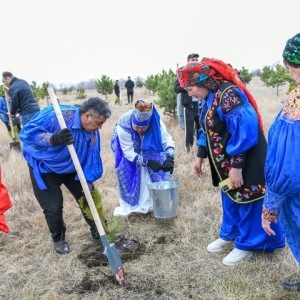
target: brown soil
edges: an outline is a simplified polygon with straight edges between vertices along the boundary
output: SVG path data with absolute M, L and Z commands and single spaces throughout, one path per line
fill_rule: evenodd
M 109 264 L 106 256 L 103 252 L 104 248 L 102 244 L 94 245 L 93 244 L 85 247 L 77 257 L 83 262 L 90 268 L 94 268 L 94 272 L 96 267 L 106 266 Z M 136 240 L 132 240 L 124 238 L 120 238 L 119 240 L 115 242 L 115 245 L 118 250 L 119 255 L 122 262 L 123 263 L 127 261 L 133 260 L 137 258 L 141 255 L 145 253 L 145 246 Z M 86 291 L 97 291 L 101 285 L 107 284 L 109 281 L 113 281 L 116 285 L 116 280 L 112 274 L 107 274 L 100 269 L 99 271 L 107 277 L 107 280 L 103 280 L 96 279 L 90 274 L 86 274 L 81 283 L 79 287 L 77 292 L 82 293 Z
M 108 261 L 106 255 L 103 253 L 104 249 L 102 244 L 94 245 L 93 244 L 85 247 L 77 257 L 81 260 L 89 267 L 105 266 L 108 265 Z M 145 252 L 145 248 L 142 244 L 135 240 L 131 240 L 124 238 L 122 238 L 115 243 L 116 247 L 117 248 L 122 262 L 132 260 L 137 258 Z

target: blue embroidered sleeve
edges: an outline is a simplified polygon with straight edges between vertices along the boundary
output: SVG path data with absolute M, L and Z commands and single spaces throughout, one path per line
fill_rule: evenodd
M 60 128 L 58 123 L 56 115 L 52 112 L 53 108 L 50 106 L 41 111 L 38 115 L 27 124 L 22 129 L 20 133 L 20 140 L 27 145 L 36 148 L 34 149 L 44 150 L 51 146 L 50 139 L 53 133 L 59 132 Z
M 226 122 L 227 128 L 231 136 L 227 144 L 226 149 L 227 153 L 233 157 L 233 160 L 236 164 L 242 157 L 243 153 L 258 143 L 258 126 L 259 126 L 257 113 L 249 102 L 245 94 L 237 88 L 231 88 L 224 92 L 221 101 L 221 106 L 218 107 L 218 112 L 221 120 Z

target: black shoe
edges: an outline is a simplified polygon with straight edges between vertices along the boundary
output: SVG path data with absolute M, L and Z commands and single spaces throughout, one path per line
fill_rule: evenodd
M 192 145 L 188 144 L 186 144 L 185 147 L 186 152 L 189 153 L 191 149 Z
M 93 245 L 100 245 L 102 242 L 100 237 L 98 238 L 96 238 L 92 237 L 92 241 Z
M 300 282 L 294 283 L 284 282 L 283 284 L 283 288 L 286 289 L 293 291 L 300 291 Z
M 54 242 L 54 248 L 58 254 L 65 254 L 69 253 L 69 249 L 68 244 L 65 240 L 61 240 L 63 241 Z

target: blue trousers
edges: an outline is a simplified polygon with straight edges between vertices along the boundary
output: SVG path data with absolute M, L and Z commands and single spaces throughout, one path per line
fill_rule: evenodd
M 34 113 L 31 113 L 24 115 L 21 116 L 21 120 L 22 126 L 25 126 L 37 112 L 32 112 Z
M 281 248 L 285 246 L 285 237 L 280 222 L 277 224 L 272 223 L 271 228 L 276 232 L 276 236 L 268 236 L 261 226 L 261 219 L 263 199 L 247 204 L 239 204 L 233 201 L 223 192 L 221 192 L 222 196 L 222 201 L 223 213 L 222 224 L 220 230 L 220 238 L 227 240 L 234 240 L 235 248 L 248 251 L 258 251 L 273 252 L 276 248 Z

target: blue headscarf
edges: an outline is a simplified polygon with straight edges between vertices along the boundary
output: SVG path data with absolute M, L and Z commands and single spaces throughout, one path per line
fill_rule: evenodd
M 145 133 L 142 148 L 143 151 L 154 152 L 163 152 L 164 150 L 163 146 L 162 141 L 160 126 L 160 117 L 158 112 L 153 104 L 151 104 L 153 108 L 149 111 L 145 112 L 140 112 L 135 106 L 132 113 L 132 122 L 137 126 L 141 127 L 145 127 L 149 125 L 149 127 Z M 142 103 L 146 102 L 142 100 L 137 100 L 135 104 Z

